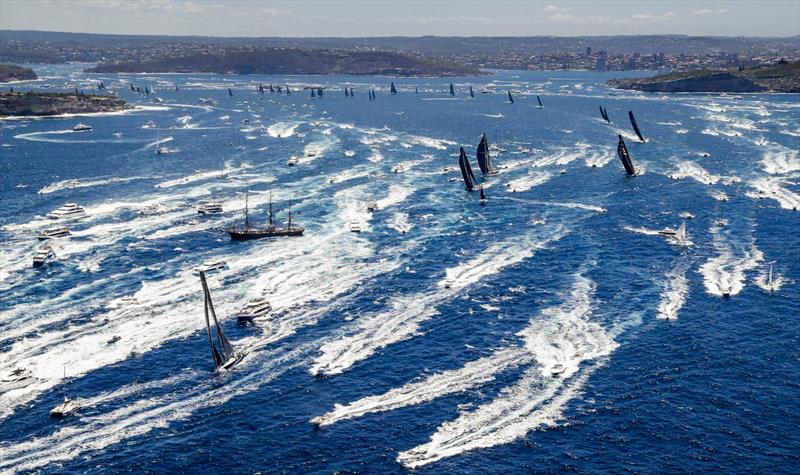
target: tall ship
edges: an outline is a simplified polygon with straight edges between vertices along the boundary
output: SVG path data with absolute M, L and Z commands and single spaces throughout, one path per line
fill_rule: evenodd
M 292 218 L 291 211 L 289 212 L 287 225 L 284 227 L 277 226 L 273 224 L 273 212 L 271 194 L 270 195 L 268 221 L 266 226 L 261 227 L 253 225 L 249 217 L 248 195 L 246 195 L 245 216 L 244 225 L 241 227 L 232 227 L 225 230 L 233 240 L 246 240 L 270 237 L 299 236 L 303 234 L 305 228 L 297 226 L 292 227 Z

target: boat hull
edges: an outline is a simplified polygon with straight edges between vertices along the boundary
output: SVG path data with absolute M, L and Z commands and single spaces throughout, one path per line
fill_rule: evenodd
M 262 231 L 226 230 L 232 240 L 242 241 L 272 237 L 301 236 L 305 230 L 301 228 L 295 228 L 297 229 L 286 230 Z

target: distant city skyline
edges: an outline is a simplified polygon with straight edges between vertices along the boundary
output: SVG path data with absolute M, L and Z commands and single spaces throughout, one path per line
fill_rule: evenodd
M 522 1 L 516 0 L 480 1 L 325 1 L 315 0 L 291 1 L 239 0 L 1 0 L 0 5 L 0 29 L 122 34 L 257 37 L 272 36 L 305 37 L 332 36 L 336 37 L 413 36 L 570 36 L 660 34 L 678 34 L 707 36 L 800 36 L 800 0 L 774 0 L 753 2 L 731 1 Z

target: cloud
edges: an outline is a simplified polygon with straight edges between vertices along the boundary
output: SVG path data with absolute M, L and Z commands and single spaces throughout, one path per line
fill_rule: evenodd
M 728 12 L 728 10 L 724 8 L 722 9 L 713 10 L 711 9 L 705 8 L 703 9 L 697 10 L 690 13 L 694 16 L 700 16 L 712 14 L 716 13 L 717 14 L 723 14 Z
M 550 13 L 567 13 L 573 10 L 571 9 L 573 8 L 564 7 L 560 7 L 553 5 L 548 5 L 543 8 L 544 13 L 545 12 Z

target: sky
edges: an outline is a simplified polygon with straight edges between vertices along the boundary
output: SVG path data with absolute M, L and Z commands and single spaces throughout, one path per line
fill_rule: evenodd
M 526 36 L 547 35 L 562 36 L 640 34 L 672 34 L 738 36 L 791 36 L 800 34 L 800 0 L 705 1 L 699 0 L 577 1 L 469 0 L 299 0 L 291 1 L 253 0 L 0 0 L 0 29 L 131 34 L 228 36 L 350 37 L 359 36 Z

